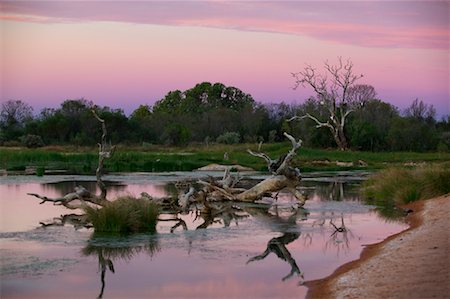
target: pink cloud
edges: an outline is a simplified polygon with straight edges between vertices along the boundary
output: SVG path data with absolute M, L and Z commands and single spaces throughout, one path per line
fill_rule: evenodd
M 360 83 L 373 84 L 382 100 L 391 102 L 403 109 L 417 97 L 435 105 L 440 115 L 449 113 L 448 57 L 448 3 L 394 2 L 230 2 L 156 2 L 54 1 L 14 2 L 2 1 L 0 5 L 3 38 L 1 76 L 2 91 L 0 100 L 19 99 L 29 102 L 37 109 L 56 106 L 65 99 L 84 97 L 101 105 L 124 108 L 128 113 L 143 103 L 151 104 L 160 99 L 170 90 L 190 88 L 202 81 L 219 82 L 237 87 L 250 94 L 259 102 L 292 101 L 301 102 L 313 94 L 307 87 L 292 91 L 293 82 L 289 73 L 299 71 L 306 62 L 321 69 L 325 60 L 335 61 L 336 56 L 353 59 L 356 72 L 364 73 L 365 77 Z
M 398 47 L 447 49 L 449 45 L 448 20 L 449 2 L 412 2 L 406 1 L 384 2 L 342 2 L 338 1 L 298 2 L 221 2 L 215 1 L 193 2 L 165 2 L 145 1 L 141 2 L 79 1 L 57 1 L 11 2 L 5 1 L 1 3 L 2 19 L 14 19 L 26 22 L 99 21 L 111 21 L 137 23 L 171 25 L 186 25 L 206 27 L 214 27 L 247 31 L 255 31 L 274 32 L 310 36 L 315 38 L 356 45 L 371 47 Z

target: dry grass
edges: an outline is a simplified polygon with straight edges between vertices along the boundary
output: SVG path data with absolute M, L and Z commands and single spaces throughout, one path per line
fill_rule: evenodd
M 89 220 L 94 225 L 95 232 L 100 233 L 124 233 L 147 232 L 155 232 L 158 213 L 158 206 L 150 201 L 141 198 L 137 199 L 130 196 L 126 196 L 117 199 L 111 202 L 99 209 L 87 206 L 85 210 Z
M 386 205 L 403 204 L 422 199 L 427 199 L 450 193 L 450 167 L 449 163 L 445 163 L 438 166 L 425 166 L 412 169 L 398 168 L 390 168 L 377 173 L 364 184 L 363 193 L 368 200 L 378 205 Z

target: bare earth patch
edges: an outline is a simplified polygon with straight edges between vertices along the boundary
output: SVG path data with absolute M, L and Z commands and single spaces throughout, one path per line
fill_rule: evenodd
M 310 289 L 307 298 L 450 298 L 450 249 L 449 245 L 450 227 L 450 194 L 438 198 L 416 202 L 407 207 L 415 211 L 409 215 L 410 228 L 402 233 L 392 236 L 381 243 L 369 246 L 363 251 L 360 259 L 345 265 L 335 271 L 331 276 L 321 280 L 308 282 L 307 285 Z

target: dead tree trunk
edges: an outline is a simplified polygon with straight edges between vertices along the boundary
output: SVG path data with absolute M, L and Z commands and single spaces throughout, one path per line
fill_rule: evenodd
M 27 194 L 38 198 L 42 200 L 40 204 L 47 202 L 53 202 L 54 205 L 62 205 L 69 209 L 81 209 L 89 203 L 99 206 L 103 206 L 109 202 L 106 198 L 107 192 L 106 186 L 102 180 L 104 164 L 104 161 L 112 156 L 116 147 L 106 142 L 107 133 L 105 121 L 96 114 L 95 110 L 91 110 L 95 118 L 101 123 L 102 131 L 101 143 L 98 144 L 99 148 L 99 155 L 98 166 L 96 170 L 96 176 L 97 184 L 101 192 L 100 195 L 93 194 L 82 186 L 76 186 L 74 192 L 70 193 L 58 198 L 51 198 L 34 193 L 29 193 Z M 78 219 L 74 220 L 75 216 L 71 217 L 72 222 L 76 221 L 79 226 L 91 227 L 84 215 L 79 215 Z M 55 225 L 60 225 L 61 222 L 63 226 L 66 221 L 56 221 L 60 218 L 56 218 L 55 223 L 46 224 L 40 223 L 44 226 Z
M 102 132 L 101 143 L 98 143 L 99 153 L 98 166 L 96 170 L 96 174 L 97 184 L 101 191 L 99 198 L 106 199 L 107 191 L 106 187 L 102 179 L 104 163 L 105 159 L 110 158 L 113 154 L 116 146 L 112 146 L 106 142 L 107 132 L 106 125 L 104 119 L 100 118 L 95 111 L 96 110 L 91 110 L 96 119 L 101 123 L 102 128 Z
M 297 151 L 301 146 L 301 140 L 297 140 L 285 132 L 284 136 L 290 140 L 293 148 L 286 154 L 273 161 L 266 153 L 257 153 L 247 150 L 251 155 L 262 158 L 267 162 L 267 166 L 272 175 L 266 179 L 249 189 L 235 188 L 234 186 L 237 179 L 233 179 L 227 170 L 222 180 L 208 182 L 201 180 L 197 182 L 203 186 L 202 190 L 196 191 L 191 187 L 186 193 L 179 196 L 179 204 L 182 211 L 188 211 L 191 204 L 203 204 L 205 209 L 211 209 L 211 203 L 222 201 L 255 202 L 261 199 L 265 196 L 270 196 L 271 193 L 280 191 L 284 189 L 291 193 L 297 199 L 300 206 L 304 205 L 306 199 L 296 187 L 300 184 L 301 176 L 299 169 L 291 166 L 291 163 Z
M 285 155 L 276 160 L 272 160 L 265 153 L 256 153 L 249 151 L 250 154 L 258 157 L 261 157 L 266 160 L 269 171 L 271 171 L 272 176 L 264 180 L 253 187 L 243 192 L 236 195 L 236 200 L 243 201 L 254 201 L 260 199 L 265 193 L 280 191 L 286 188 L 303 206 L 305 202 L 305 197 L 295 188 L 300 184 L 301 176 L 299 169 L 291 166 L 290 165 L 297 151 L 301 146 L 302 141 L 300 140 L 296 141 L 294 137 L 284 132 L 284 136 L 290 140 L 293 148 Z

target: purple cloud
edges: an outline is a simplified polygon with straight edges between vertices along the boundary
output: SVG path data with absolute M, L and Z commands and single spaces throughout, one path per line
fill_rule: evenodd
M 315 38 L 348 44 L 372 47 L 397 47 L 449 49 L 449 3 L 445 1 L 394 1 L 390 2 L 380 1 L 282 1 L 264 2 L 248 1 L 244 2 L 228 1 L 206 1 L 202 2 L 184 1 L 66 1 L 4 1 L 0 3 L 1 19 L 28 22 L 66 22 L 109 21 L 180 26 L 184 25 L 252 31 L 274 32 L 310 36 Z

